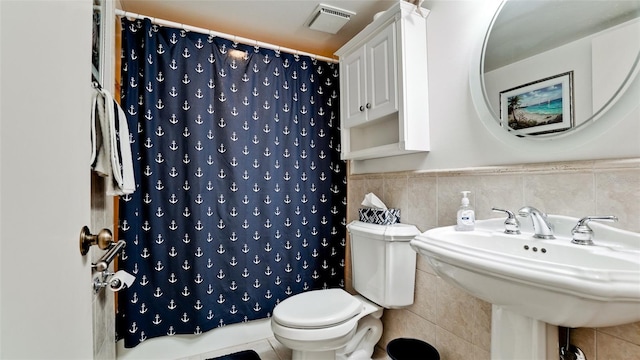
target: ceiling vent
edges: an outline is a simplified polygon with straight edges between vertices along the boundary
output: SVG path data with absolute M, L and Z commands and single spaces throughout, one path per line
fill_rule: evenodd
M 320 4 L 313 12 L 308 23 L 308 27 L 314 30 L 335 34 L 349 21 L 351 17 L 357 13 L 322 4 Z

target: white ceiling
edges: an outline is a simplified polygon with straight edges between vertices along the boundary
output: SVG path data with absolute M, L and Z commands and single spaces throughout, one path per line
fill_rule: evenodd
M 371 22 L 374 14 L 387 9 L 398 0 L 120 0 L 122 10 L 148 16 L 212 30 L 328 57 L 333 57 L 334 52 Z M 308 29 L 307 24 L 310 16 L 319 4 L 325 4 L 357 13 L 336 35 Z

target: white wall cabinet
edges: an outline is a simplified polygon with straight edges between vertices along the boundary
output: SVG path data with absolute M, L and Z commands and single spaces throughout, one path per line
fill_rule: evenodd
M 419 14 L 415 5 L 403 1 L 397 3 L 376 19 L 357 35 L 336 52 L 340 59 L 341 122 L 342 140 L 342 159 L 359 160 L 391 156 L 423 151 L 429 151 L 427 61 L 426 38 L 426 17 L 428 10 L 422 8 Z
M 346 77 L 344 88 L 341 98 L 345 105 L 344 124 L 349 127 L 357 126 L 371 119 L 375 119 L 388 115 L 397 111 L 395 35 L 395 23 L 388 25 L 365 44 L 344 58 L 342 75 Z

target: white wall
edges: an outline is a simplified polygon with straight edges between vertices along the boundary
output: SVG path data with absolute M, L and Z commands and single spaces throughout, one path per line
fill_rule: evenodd
M 593 88 L 593 109 L 600 109 L 611 98 L 613 93 L 617 91 L 616 84 L 621 84 L 628 74 L 628 69 L 632 68 L 633 64 L 637 59 L 640 51 L 640 19 L 636 19 L 599 33 L 593 40 L 592 46 Z
M 406 170 L 462 168 L 480 166 L 591 159 L 640 157 L 640 110 L 637 105 L 633 111 L 622 112 L 614 121 L 609 121 L 608 125 L 595 123 L 579 133 L 587 134 L 585 141 L 573 141 L 564 148 L 562 140 L 548 142 L 540 147 L 519 147 L 517 141 L 506 142 L 493 137 L 482 123 L 472 101 L 469 83 L 469 72 L 470 60 L 486 29 L 481 27 L 489 0 L 477 1 L 463 1 L 427 0 L 423 5 L 432 11 L 427 20 L 428 61 L 431 152 L 354 162 L 351 170 L 355 173 L 369 173 Z M 550 144 L 554 151 L 544 150 Z M 531 141 L 519 139 L 526 143 Z
M 78 238 L 81 227 L 89 222 L 90 192 L 88 157 L 89 139 L 91 19 L 91 0 L 45 1 L 17 0 L 1 0 L 0 5 L 0 93 L 1 97 L 0 118 L 0 284 L 0 359 L 90 359 L 93 355 L 92 320 L 91 305 L 92 299 L 90 262 L 79 253 Z

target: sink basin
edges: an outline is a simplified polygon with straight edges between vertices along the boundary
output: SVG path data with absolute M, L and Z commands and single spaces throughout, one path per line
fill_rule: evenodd
M 593 245 L 579 245 L 571 243 L 571 230 L 579 219 L 565 216 L 549 215 L 549 222 L 553 224 L 556 240 L 542 240 L 534 238 L 530 219 L 521 219 L 521 235 L 508 235 L 504 233 L 504 219 L 477 220 L 475 231 L 457 232 L 453 226 L 437 228 L 425 232 L 411 241 L 412 248 L 426 258 L 438 275 L 477 297 L 514 313 L 553 325 L 569 327 L 594 327 L 611 326 L 640 321 L 640 234 L 622 230 L 596 222 L 588 223 L 594 232 Z

